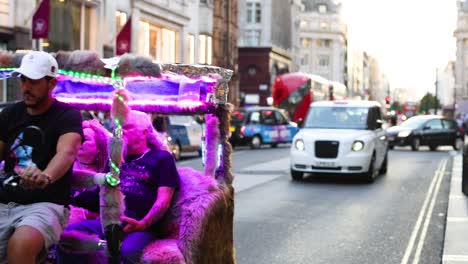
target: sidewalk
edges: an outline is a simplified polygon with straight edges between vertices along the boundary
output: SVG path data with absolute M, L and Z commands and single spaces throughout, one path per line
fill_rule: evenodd
M 444 246 L 442 260 L 442 264 L 468 264 L 468 197 L 463 194 L 461 190 L 462 170 L 462 153 L 459 153 L 453 157 L 453 161 L 451 182 L 449 196 L 449 200 L 447 216 Z

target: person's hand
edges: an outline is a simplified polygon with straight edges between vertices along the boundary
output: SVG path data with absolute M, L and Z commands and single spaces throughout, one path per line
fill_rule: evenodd
M 20 170 L 18 170 L 18 174 L 21 178 L 20 183 L 24 188 L 29 189 L 36 189 L 40 188 L 41 189 L 46 187 L 49 183 L 49 181 L 46 175 L 39 169 L 35 166 L 33 165 Z
M 130 233 L 134 232 L 145 231 L 147 228 L 147 226 L 145 222 L 143 221 L 139 221 L 135 219 L 124 216 L 122 216 L 121 220 L 124 222 L 126 222 L 123 229 L 124 233 Z

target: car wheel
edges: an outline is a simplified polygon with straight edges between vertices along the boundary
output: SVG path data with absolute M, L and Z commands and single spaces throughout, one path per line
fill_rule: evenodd
M 381 166 L 379 170 L 379 174 L 385 174 L 387 173 L 388 163 L 388 154 L 386 153 L 383 161 Z
M 301 181 L 303 178 L 304 173 L 300 171 L 298 171 L 291 169 L 290 173 L 293 181 Z
M 262 142 L 260 136 L 256 135 L 257 136 L 254 136 L 251 140 L 250 146 L 252 149 L 256 149 L 260 147 Z
M 279 145 L 276 143 L 272 143 L 271 146 L 273 148 L 275 148 Z
M 413 138 L 411 145 L 411 149 L 414 151 L 418 151 L 420 146 L 420 139 L 418 138 Z
M 463 146 L 464 143 L 462 139 L 460 138 L 456 138 L 453 144 L 453 149 L 456 150 L 460 150 Z
M 432 151 L 436 151 L 438 146 L 436 145 L 429 145 L 430 150 Z
M 181 147 L 180 147 L 179 143 L 175 143 L 172 147 L 172 153 L 174 157 L 174 158 L 176 161 L 180 160 L 181 154 Z
M 375 179 L 376 174 L 375 171 L 375 163 L 376 157 L 375 153 L 374 153 L 371 158 L 369 168 L 367 172 L 365 173 L 364 174 L 364 178 L 366 182 L 372 183 Z

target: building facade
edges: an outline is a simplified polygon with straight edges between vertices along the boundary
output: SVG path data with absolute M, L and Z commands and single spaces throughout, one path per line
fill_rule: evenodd
M 330 80 L 346 84 L 348 80 L 347 75 L 347 25 L 342 21 L 341 8 L 341 4 L 338 4 L 331 0 L 301 0 L 304 6 L 304 10 L 300 15 L 300 56 L 299 69 L 303 72 L 316 74 Z
M 229 69 L 234 70 L 234 74 L 229 83 L 229 87 L 230 89 L 228 101 L 237 107 L 239 104 L 239 85 L 238 62 L 238 50 L 237 46 L 238 32 L 238 13 L 237 0 L 216 0 L 214 3 L 213 37 L 213 59 L 212 64 L 218 66 Z
M 270 104 L 269 98 L 271 97 L 271 87 L 277 75 L 291 71 L 294 67 L 292 51 L 297 45 L 297 41 L 292 38 L 297 35 L 299 27 L 296 18 L 293 18 L 293 14 L 297 14 L 301 7 L 301 3 L 297 1 L 255 0 L 238 0 L 238 15 L 239 34 L 238 45 L 239 49 L 240 101 L 240 105 L 266 105 Z
M 349 97 L 355 99 L 362 99 L 365 97 L 364 86 L 364 52 L 358 49 L 349 49 L 348 56 L 349 61 L 348 62 L 348 68 L 347 66 L 348 76 L 347 85 Z
M 224 67 L 235 70 L 237 59 L 236 39 L 237 33 L 237 0 L 222 0 L 218 1 L 208 0 L 117 0 L 113 1 L 95 0 L 50 0 L 49 38 L 34 44 L 30 36 L 32 17 L 40 1 L 32 0 L 0 0 L 0 49 L 10 50 L 14 51 L 20 49 L 40 49 L 51 52 L 62 50 L 93 50 L 103 57 L 111 57 L 115 55 L 115 48 L 116 36 L 128 20 L 131 19 L 131 53 L 151 57 L 155 62 L 170 63 L 208 64 Z M 233 103 L 236 103 L 238 85 L 234 79 L 230 86 Z M 229 61 L 221 61 L 224 57 L 229 57 Z M 3 91 L 2 95 L 10 93 Z
M 384 73 L 381 72 L 378 60 L 368 54 L 368 63 L 369 73 L 368 90 L 369 100 L 377 101 L 383 105 L 385 105 L 385 97 L 390 95 L 389 87 L 389 83 Z
M 454 104 L 456 95 L 455 90 L 455 62 L 451 61 L 447 65 L 444 69 L 437 69 L 437 93 L 436 95 L 439 101 L 444 112 L 448 112 L 453 113 L 455 106 Z
M 468 103 L 467 98 L 468 100 L 468 2 L 459 0 L 457 2 L 458 15 L 457 20 L 457 27 L 454 33 L 454 37 L 456 38 L 456 45 L 457 49 L 456 51 L 455 74 L 455 97 L 456 103 L 460 106 L 464 106 L 463 113 L 464 112 L 468 111 L 468 107 L 465 107 Z

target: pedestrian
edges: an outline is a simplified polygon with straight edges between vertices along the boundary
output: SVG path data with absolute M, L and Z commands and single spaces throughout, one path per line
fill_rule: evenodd
M 49 53 L 34 51 L 24 56 L 18 69 L 12 74 L 20 78 L 20 87 L 23 100 L 4 109 L 0 114 L 0 159 L 5 161 L 4 171 L 7 175 L 16 173 L 20 178 L 20 184 L 18 188 L 7 188 L 0 184 L 0 263 L 38 263 L 45 257 L 49 246 L 57 242 L 68 218 L 68 205 L 70 197 L 70 186 L 68 182 L 71 175 L 72 166 L 83 138 L 81 122 L 81 116 L 79 110 L 58 101 L 52 97 L 52 91 L 55 86 L 58 67 L 56 60 Z M 37 126 L 43 134 L 42 142 L 36 142 L 39 147 L 34 149 L 32 153 L 32 162 L 24 167 L 18 167 L 17 160 L 21 158 L 14 156 L 13 144 L 19 142 L 23 136 L 23 129 L 30 126 Z
M 120 168 L 120 187 L 125 197 L 125 211 L 122 220 L 124 224 L 123 230 L 125 234 L 121 250 L 121 257 L 124 263 L 138 263 L 144 248 L 150 243 L 157 238 L 156 227 L 159 221 L 163 218 L 171 203 L 174 192 L 179 188 L 179 177 L 174 158 L 159 139 L 148 115 L 142 112 L 131 111 L 123 127 L 123 135 L 127 147 L 125 161 Z M 86 235 L 98 235 L 101 239 L 105 239 L 100 219 L 87 220 L 68 226 L 63 234 L 69 234 L 79 232 Z M 84 263 L 87 259 L 87 255 L 68 252 L 66 248 L 59 248 L 58 263 Z

